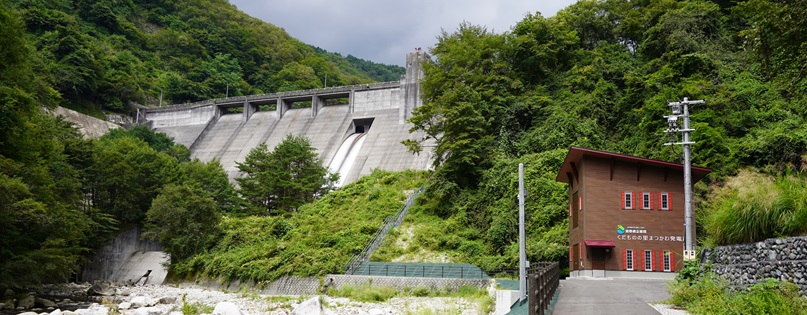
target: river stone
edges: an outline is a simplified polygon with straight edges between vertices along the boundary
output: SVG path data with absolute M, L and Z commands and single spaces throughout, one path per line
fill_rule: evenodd
M 96 282 L 87 290 L 87 294 L 90 295 L 97 295 L 108 296 L 115 295 L 115 289 L 109 283 L 103 282 Z
M 137 315 L 162 315 L 166 313 L 165 311 L 159 308 L 155 307 L 142 307 L 144 308 L 139 308 L 135 310 L 134 309 L 134 314 Z
M 34 307 L 35 303 L 35 297 L 32 295 L 26 295 L 26 296 L 20 299 L 17 303 L 17 308 L 28 309 L 30 309 Z
M 50 315 L 63 315 L 63 312 L 59 309 L 57 309 L 55 310 L 48 314 Z
M 38 313 L 34 312 L 26 312 L 18 314 L 19 315 L 39 315 Z
M 292 312 L 291 315 L 318 315 L 322 314 L 322 307 L 318 296 L 314 296 L 298 305 Z
M 161 297 L 158 301 L 159 304 L 172 304 L 176 303 L 176 297 Z
M 123 302 L 118 304 L 118 309 L 122 310 L 126 310 L 131 308 L 131 303 L 127 302 Z
M 130 300 L 131 306 L 131 307 L 136 308 L 146 307 L 153 306 L 156 304 L 156 300 L 150 297 L 144 296 L 135 296 Z
M 229 302 L 219 302 L 215 307 L 211 315 L 241 315 L 243 314 L 237 305 L 233 303 Z M 314 314 L 312 313 L 298 313 L 301 314 Z M 292 312 L 293 315 L 297 313 Z
M 53 308 L 58 307 L 56 303 L 50 300 L 38 297 L 36 298 L 35 299 L 35 304 L 37 307 L 46 308 Z

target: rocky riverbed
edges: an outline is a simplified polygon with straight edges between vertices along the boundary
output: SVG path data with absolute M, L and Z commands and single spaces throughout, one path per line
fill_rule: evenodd
M 312 314 L 396 315 L 401 314 L 455 314 L 470 315 L 481 314 L 479 304 L 471 299 L 452 297 L 396 297 L 383 302 L 374 303 L 353 301 L 349 299 L 324 296 L 271 296 L 255 294 L 250 292 L 226 292 L 201 288 L 181 288 L 169 286 L 94 286 L 87 284 L 65 284 L 47 287 L 37 291 L 37 296 L 48 296 L 52 304 L 24 304 L 20 309 L 18 298 L 0 300 L 4 314 L 37 315 L 45 314 L 56 315 L 103 315 L 126 314 L 149 315 L 214 314 L 228 315 L 245 314 Z M 29 300 L 28 296 L 39 299 L 32 294 L 14 295 Z M 14 308 L 9 308 L 9 303 L 14 303 Z M 75 302 L 86 298 L 87 302 Z

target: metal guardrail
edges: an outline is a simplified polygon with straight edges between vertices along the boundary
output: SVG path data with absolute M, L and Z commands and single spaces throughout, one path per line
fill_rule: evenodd
M 546 311 L 549 307 L 552 299 L 559 285 L 559 262 L 538 262 L 533 263 L 528 273 L 528 290 L 527 294 L 529 309 L 528 315 L 544 315 Z
M 261 94 L 210 99 L 206 100 L 189 103 L 171 104 L 163 107 L 153 108 L 144 108 L 144 112 L 162 112 L 206 106 L 239 102 L 259 101 L 261 100 L 308 95 L 328 94 L 337 91 L 349 91 L 354 90 L 358 91 L 370 89 L 387 89 L 401 86 L 399 81 L 391 81 L 385 82 L 362 84 L 303 90 Z
M 400 226 L 410 207 L 414 204 L 414 200 L 424 191 L 424 187 L 422 187 L 409 197 L 406 202 L 395 215 L 386 218 L 380 228 L 375 232 L 370 241 L 361 252 L 353 256 L 348 262 L 345 267 L 347 275 L 351 275 L 355 272 L 357 267 L 363 262 L 368 261 L 374 250 L 379 247 L 383 239 L 391 229 Z

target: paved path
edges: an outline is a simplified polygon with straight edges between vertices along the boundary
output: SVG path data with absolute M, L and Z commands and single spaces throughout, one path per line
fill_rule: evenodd
M 634 314 L 649 314 L 656 315 L 660 313 L 646 303 L 660 303 L 670 297 L 665 288 L 666 280 L 623 279 L 603 280 L 594 280 L 572 279 L 560 280 L 559 297 L 553 314 L 557 315 L 578 314 L 613 314 L 617 315 Z

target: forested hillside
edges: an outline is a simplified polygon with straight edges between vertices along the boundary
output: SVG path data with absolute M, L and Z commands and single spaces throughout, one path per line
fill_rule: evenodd
M 397 75 L 396 69 L 323 52 L 289 38 L 282 30 L 243 15 L 224 1 L 82 1 L 0 0 L 0 173 L 0 285 L 67 280 L 87 253 L 122 225 L 150 223 L 149 230 L 174 256 L 175 265 L 182 273 L 271 280 L 285 274 L 311 275 L 337 272 L 373 233 L 385 214 L 395 211 L 406 191 L 425 184 L 427 188 L 396 235 L 403 242 L 388 240 L 374 258 L 388 260 L 412 257 L 431 259 L 434 252 L 446 260 L 478 264 L 485 269 L 516 266 L 517 164 L 527 165 L 528 260 L 567 260 L 567 201 L 564 185 L 553 180 L 570 144 L 680 163 L 680 148 L 664 147 L 666 102 L 685 97 L 708 100 L 705 105 L 693 107 L 694 164 L 712 168 L 714 172 L 696 187 L 700 228 L 717 225 L 717 230 L 698 234 L 722 243 L 807 231 L 803 208 L 807 146 L 807 51 L 807 2 L 776 0 L 721 1 L 625 0 L 581 1 L 548 18 L 531 13 L 502 35 L 465 23 L 456 32 L 440 34 L 431 52 L 434 62 L 424 65 L 423 104 L 409 121 L 436 140 L 436 148 L 420 148 L 421 138 L 404 143 L 414 151 L 434 149 L 437 157 L 433 174 L 379 172 L 331 194 L 320 186 L 296 195 L 313 204 L 275 203 L 281 193 L 256 189 L 252 198 L 241 199 L 217 162 L 188 161 L 188 150 L 145 128 L 118 131 L 98 140 L 84 140 L 67 123 L 41 114 L 39 106 L 61 104 L 74 108 L 124 110 L 128 101 L 155 105 L 161 92 L 165 101 L 180 102 L 231 95 L 317 87 L 327 73 L 329 85 L 348 84 Z M 257 151 L 255 161 L 245 161 L 261 181 L 279 180 L 270 164 L 315 155 L 305 139 L 284 152 Z M 729 231 L 719 235 L 721 226 L 758 222 L 752 238 Z M 272 185 L 262 181 L 254 187 L 302 188 L 289 180 Z M 784 200 L 751 198 L 748 192 L 774 192 Z M 745 217 L 735 215 L 737 200 L 750 205 Z
M 220 97 L 323 87 L 326 75 L 329 86 L 345 85 L 378 81 L 398 80 L 404 69 L 400 67 L 383 65 L 349 56 L 345 57 L 309 46 L 289 36 L 283 29 L 248 16 L 224 0 L 175 0 L 157 1 L 127 0 L 82 0 L 78 1 L 56 0 L 9 0 L 24 22 L 26 34 L 36 50 L 31 57 L 35 73 L 55 89 L 59 96 L 52 102 L 86 112 L 96 112 L 100 109 L 122 112 L 129 110 L 129 102 L 153 106 L 163 103 L 181 103 Z
M 415 231 L 415 250 L 449 251 L 451 259 L 474 262 L 488 268 L 517 265 L 517 191 L 517 163 L 524 162 L 527 168 L 528 260 L 565 260 L 568 251 L 565 186 L 553 181 L 568 147 L 573 145 L 681 163 L 681 147 L 662 146 L 671 139 L 665 134 L 667 103 L 685 97 L 708 100 L 705 105 L 691 108 L 694 131 L 693 164 L 712 168 L 714 173 L 698 186 L 699 201 L 712 196 L 707 184 L 718 184 L 743 168 L 754 168 L 777 176 L 788 170 L 802 171 L 807 151 L 807 91 L 806 78 L 807 1 L 754 0 L 744 1 L 668 0 L 582 0 L 548 18 L 536 13 L 525 17 L 504 34 L 491 33 L 483 26 L 463 24 L 454 33 L 442 33 L 431 53 L 435 62 L 424 67 L 423 104 L 410 121 L 437 141 L 435 168 L 423 206 L 415 211 L 405 228 Z M 416 251 L 394 247 L 391 242 L 376 258 L 390 259 Z M 418 152 L 418 138 L 405 144 Z M 778 225 L 774 215 L 764 224 Z M 705 207 L 699 216 L 704 216 L 711 210 Z M 774 230 L 756 235 L 776 235 Z

